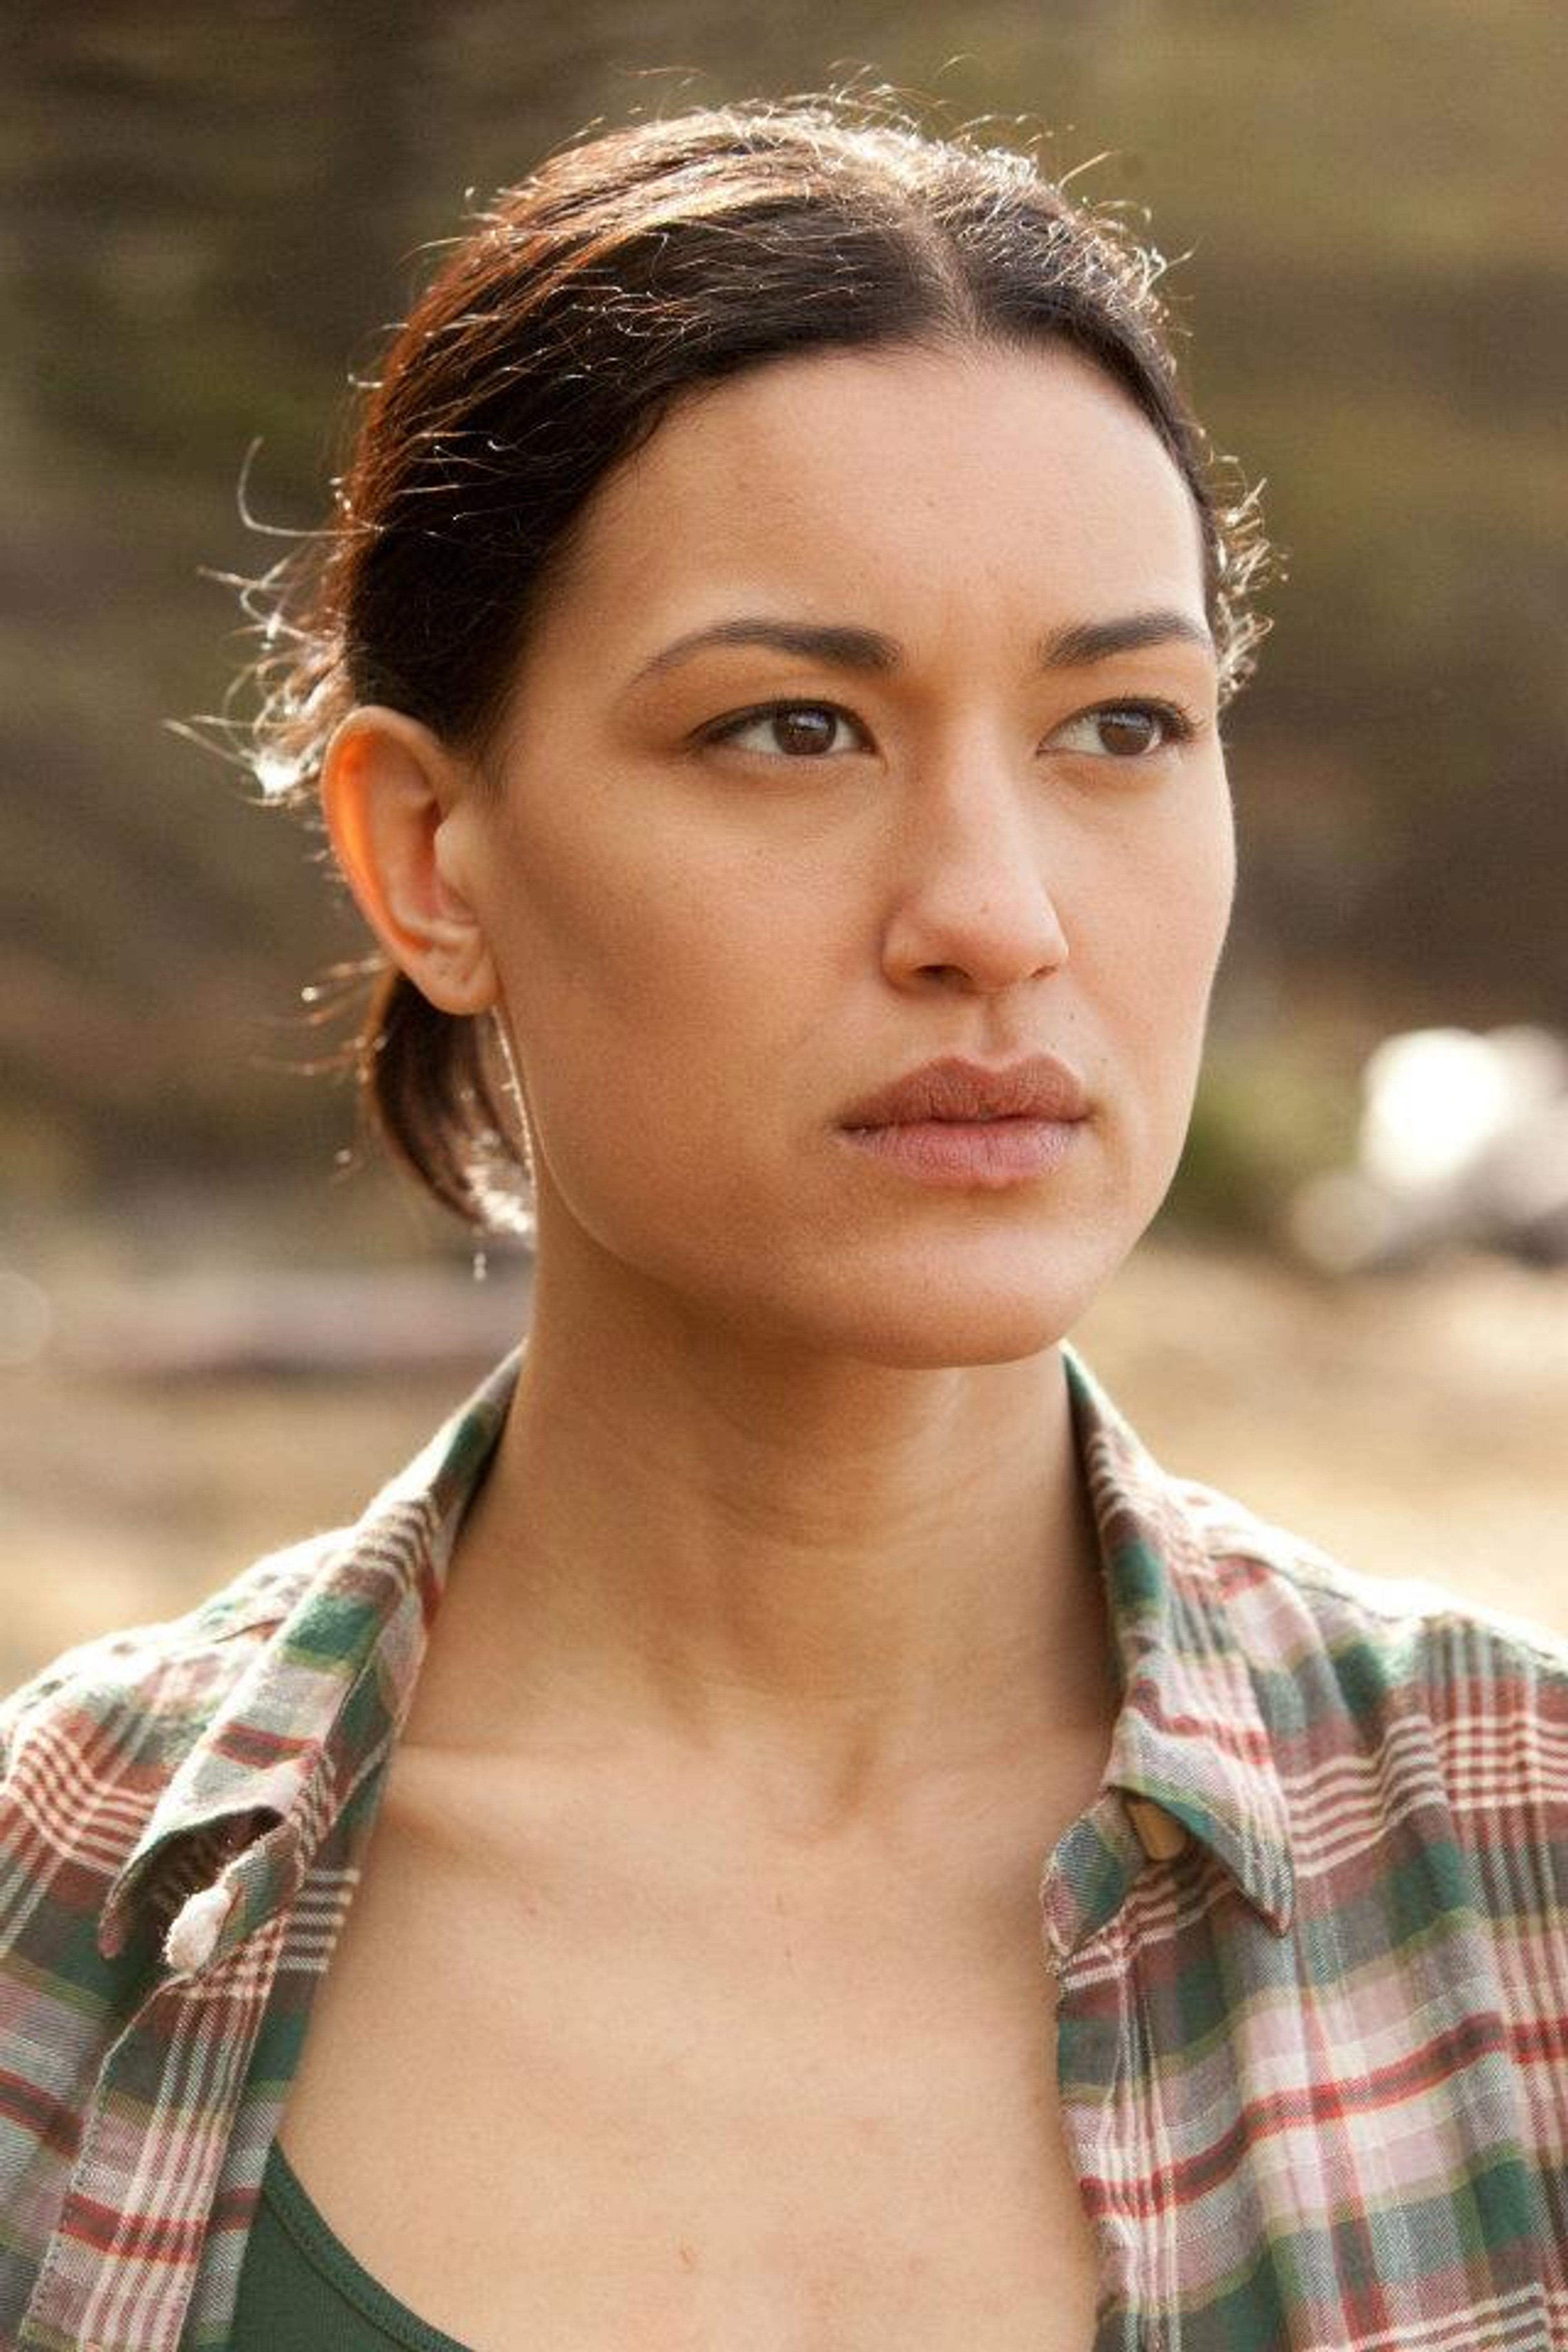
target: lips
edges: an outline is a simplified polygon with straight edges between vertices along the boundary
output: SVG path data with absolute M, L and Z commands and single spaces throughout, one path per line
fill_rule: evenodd
M 861 1099 L 842 1115 L 838 1125 L 851 1132 L 932 1122 L 970 1124 L 1010 1120 L 1078 1121 L 1088 1116 L 1089 1103 L 1083 1083 L 1069 1066 L 1048 1055 L 1037 1055 L 998 1069 L 954 1056 L 928 1063 Z
M 859 1100 L 845 1113 L 838 1129 L 846 1149 L 880 1166 L 897 1181 L 975 1192 L 998 1192 L 1053 1181 L 1075 1160 L 1089 1107 L 1083 1083 L 1068 1066 L 1043 1053 L 998 1068 L 955 1056 L 929 1063 Z

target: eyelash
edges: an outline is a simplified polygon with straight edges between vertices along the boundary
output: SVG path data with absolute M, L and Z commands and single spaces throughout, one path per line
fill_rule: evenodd
M 1164 733 L 1156 750 L 1166 751 L 1190 742 L 1198 732 L 1196 719 L 1179 706 L 1158 698 L 1118 698 L 1088 708 L 1062 723 L 1068 727 L 1079 720 L 1124 716 L 1152 717 L 1159 721 Z M 803 712 L 826 715 L 859 730 L 859 722 L 841 706 L 820 700 L 799 698 L 776 700 L 757 705 L 714 722 L 701 731 L 700 740 L 705 744 L 725 742 L 761 721 Z M 790 754 L 779 752 L 772 755 L 794 764 L 808 764 L 829 754 Z M 1110 753 L 1099 754 L 1116 764 L 1137 765 L 1153 756 L 1147 751 L 1120 760 Z

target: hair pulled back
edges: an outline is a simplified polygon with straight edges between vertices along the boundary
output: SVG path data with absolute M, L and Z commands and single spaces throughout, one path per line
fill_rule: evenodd
M 1254 501 L 1223 489 L 1206 443 L 1178 387 L 1154 254 L 1040 177 L 1025 154 L 922 133 L 904 119 L 826 99 L 696 110 L 600 134 L 560 151 L 474 220 L 392 341 L 378 381 L 366 389 L 329 529 L 261 585 L 273 598 L 251 760 L 268 798 L 310 803 L 331 732 L 355 704 L 384 703 L 425 723 L 457 751 L 482 754 L 534 616 L 587 499 L 689 388 L 808 350 L 986 341 L 1065 343 L 1089 360 L 1133 398 L 1188 482 L 1202 528 L 1208 614 L 1219 653 L 1222 699 L 1244 682 L 1263 625 L 1247 605 L 1266 550 Z M 518 1225 L 528 1146 L 493 1018 L 446 1014 L 393 967 L 380 968 L 354 1051 L 364 1103 L 384 1137 L 444 1205 L 479 1231 Z

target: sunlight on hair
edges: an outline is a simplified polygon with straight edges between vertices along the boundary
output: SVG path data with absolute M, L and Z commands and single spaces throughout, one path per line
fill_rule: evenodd
M 300 781 L 299 763 L 270 746 L 258 752 L 254 764 L 256 781 L 264 795 L 269 800 L 284 797 L 294 791 Z

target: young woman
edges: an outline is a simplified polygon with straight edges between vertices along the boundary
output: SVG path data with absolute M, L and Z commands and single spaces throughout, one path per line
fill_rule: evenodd
M 429 2346 L 484 2352 L 1072 2352 L 1548 2346 L 1568 2340 L 1568 1653 L 1436 1592 L 1368 1580 L 1153 1462 L 1065 1337 L 1152 1219 L 1181 1155 L 1236 871 L 1219 713 L 1248 667 L 1255 519 L 1219 492 L 1174 380 L 1148 258 L 1074 207 L 1025 161 L 823 106 L 710 110 L 601 136 L 552 157 L 452 250 L 368 397 L 319 576 L 285 605 L 289 653 L 262 727 L 263 776 L 321 803 L 340 866 L 388 958 L 363 1059 L 384 1128 L 439 1197 L 480 1227 L 530 1206 L 538 1255 L 529 1339 L 354 1526 L 273 1555 L 189 1617 L 60 1659 L 0 1714 L 0 2338 L 35 2352 Z

